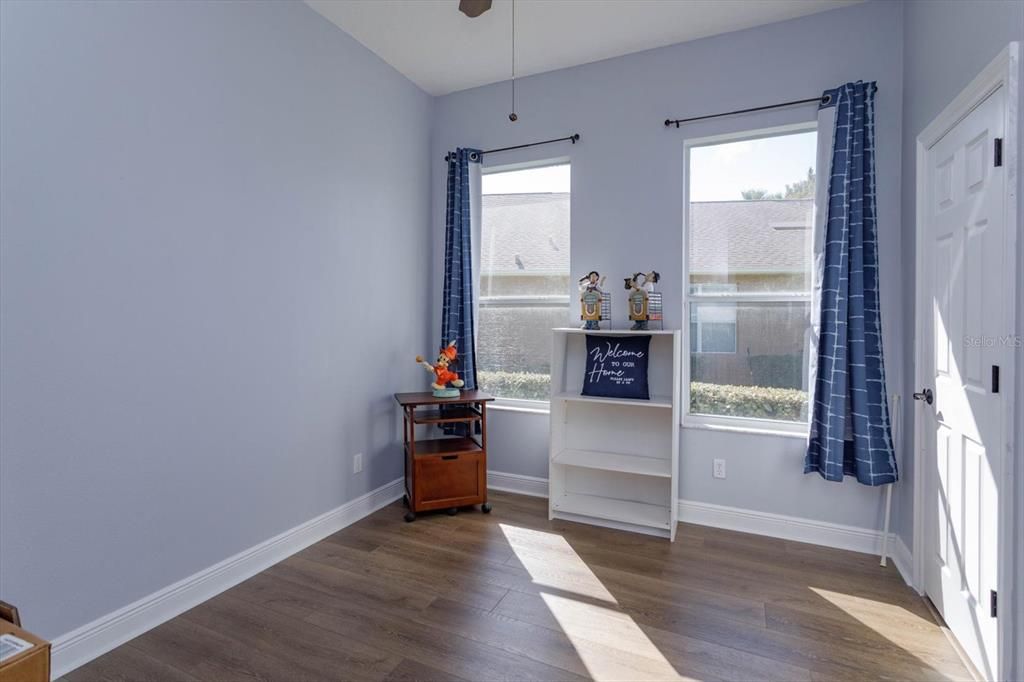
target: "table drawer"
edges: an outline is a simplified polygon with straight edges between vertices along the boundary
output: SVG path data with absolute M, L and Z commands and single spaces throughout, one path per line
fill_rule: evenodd
M 417 510 L 452 507 L 481 503 L 485 501 L 486 483 L 485 460 L 481 452 L 470 453 L 427 455 L 416 456 L 414 462 L 414 494 Z

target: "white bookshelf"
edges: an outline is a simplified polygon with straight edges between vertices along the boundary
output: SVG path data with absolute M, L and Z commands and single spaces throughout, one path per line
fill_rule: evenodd
M 674 539 L 678 517 L 678 486 L 681 332 L 664 330 L 638 331 L 559 328 L 553 330 L 552 375 L 549 456 L 549 517 L 644 533 Z M 648 375 L 650 400 L 614 399 L 581 395 L 585 368 L 587 335 L 608 336 L 651 336 Z

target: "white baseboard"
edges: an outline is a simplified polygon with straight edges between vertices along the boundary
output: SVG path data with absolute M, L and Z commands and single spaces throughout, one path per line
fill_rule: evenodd
M 682 500 L 678 503 L 680 521 L 708 526 L 877 555 L 881 553 L 882 531 L 707 503 Z M 488 484 L 491 489 L 539 497 L 548 497 L 548 480 L 543 478 L 491 471 L 488 474 Z M 890 533 L 888 549 L 891 560 L 907 584 L 911 586 L 911 554 L 905 543 L 895 533 Z
M 906 584 L 917 591 L 912 578 L 913 574 L 912 569 L 913 565 L 912 554 L 910 550 L 904 542 L 898 535 L 889 544 L 892 562 L 900 574 Z
M 548 498 L 548 480 L 543 478 L 493 471 L 488 471 L 488 485 L 489 489 L 537 497 Z
M 755 534 L 881 556 L 883 531 L 783 515 L 691 501 L 679 501 L 679 520 L 685 522 Z M 906 584 L 915 590 L 911 577 L 912 554 L 898 534 L 890 532 L 887 548 L 889 557 Z
M 312 544 L 334 533 L 400 498 L 404 491 L 403 479 L 397 479 L 385 485 L 188 577 L 56 638 L 52 650 L 52 679 L 56 679 L 120 645 L 230 588 Z
M 679 505 L 679 520 L 684 522 L 750 533 L 864 553 L 881 555 L 882 531 L 802 518 L 700 502 L 680 500 Z M 894 550 L 895 536 L 890 533 L 889 551 Z

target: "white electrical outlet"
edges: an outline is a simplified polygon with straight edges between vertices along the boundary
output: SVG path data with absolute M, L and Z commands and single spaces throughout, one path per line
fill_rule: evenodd
M 353 458 L 353 473 L 356 474 L 361 473 L 363 469 L 363 453 L 356 453 Z
M 713 478 L 726 479 L 726 463 L 724 459 L 713 459 Z

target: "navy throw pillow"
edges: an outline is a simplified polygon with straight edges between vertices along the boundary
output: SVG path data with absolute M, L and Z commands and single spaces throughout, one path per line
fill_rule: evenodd
M 648 367 L 650 336 L 610 336 L 586 335 L 587 355 L 582 395 L 598 397 L 623 398 L 649 400 Z

